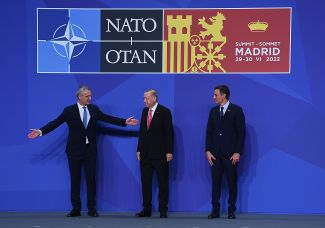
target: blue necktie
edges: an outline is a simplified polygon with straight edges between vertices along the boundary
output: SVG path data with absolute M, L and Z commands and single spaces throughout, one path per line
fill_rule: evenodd
M 84 106 L 83 109 L 84 109 L 83 116 L 83 124 L 86 129 L 87 125 L 87 113 L 86 106 Z

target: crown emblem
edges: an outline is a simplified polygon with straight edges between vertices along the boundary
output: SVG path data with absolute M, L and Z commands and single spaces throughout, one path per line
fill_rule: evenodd
M 249 28 L 251 32 L 265 32 L 268 27 L 268 23 L 266 22 L 260 22 L 259 20 L 256 22 L 251 22 L 248 24 L 248 28 Z

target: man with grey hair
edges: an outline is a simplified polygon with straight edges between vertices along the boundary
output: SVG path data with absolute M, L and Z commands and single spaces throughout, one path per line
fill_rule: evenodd
M 82 168 L 84 168 L 87 188 L 87 199 L 88 215 L 94 217 L 98 217 L 98 213 L 96 207 L 96 160 L 97 154 L 96 131 L 96 125 L 98 121 L 102 121 L 108 123 L 120 126 L 133 125 L 137 125 L 139 121 L 132 117 L 125 119 L 115 117 L 102 113 L 99 108 L 95 105 L 90 104 L 91 98 L 91 90 L 86 86 L 82 86 L 76 91 L 77 99 L 77 103 L 64 108 L 63 112 L 55 119 L 39 129 L 30 129 L 33 131 L 28 134 L 29 138 L 33 139 L 51 132 L 65 122 L 67 123 L 69 130 L 69 134 L 66 149 L 68 160 L 70 173 L 71 187 L 71 196 L 72 210 L 67 215 L 67 217 L 73 217 L 80 216 L 81 205 L 80 194 L 81 172 Z
M 151 217 L 152 201 L 152 179 L 153 171 L 156 171 L 159 185 L 159 204 L 160 218 L 167 218 L 168 200 L 169 196 L 168 181 L 168 164 L 173 158 L 174 133 L 172 121 L 172 116 L 170 110 L 158 103 L 158 98 L 156 90 L 151 89 L 144 92 L 144 103 L 146 107 L 143 110 L 140 124 L 140 128 L 137 151 L 137 158 L 140 162 L 142 187 L 143 205 L 143 210 L 136 214 L 137 217 Z

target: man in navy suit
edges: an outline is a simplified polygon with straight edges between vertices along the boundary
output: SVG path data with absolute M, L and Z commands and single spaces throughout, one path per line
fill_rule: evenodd
M 140 128 L 137 151 L 137 158 L 140 162 L 142 187 L 143 205 L 143 210 L 136 214 L 137 217 L 151 217 L 152 201 L 152 179 L 153 171 L 156 171 L 158 180 L 159 190 L 159 204 L 160 218 L 167 218 L 168 200 L 169 196 L 168 181 L 168 164 L 173 158 L 174 133 L 172 121 L 172 116 L 170 110 L 158 103 L 158 99 L 157 92 L 152 89 L 144 92 L 144 102 L 146 107 L 143 110 L 140 124 Z
M 67 215 L 67 217 L 71 217 L 80 216 L 81 205 L 80 194 L 81 171 L 84 167 L 87 189 L 87 199 L 88 215 L 94 217 L 98 217 L 98 213 L 96 207 L 96 160 L 97 156 L 96 129 L 96 125 L 98 121 L 101 121 L 120 126 L 133 125 L 138 124 L 138 121 L 132 117 L 127 119 L 123 119 L 107 115 L 101 112 L 97 106 L 90 104 L 91 98 L 91 91 L 87 86 L 83 86 L 78 89 L 76 95 L 78 100 L 76 104 L 66 107 L 60 115 L 55 119 L 39 129 L 30 129 L 33 131 L 27 135 L 32 139 L 46 134 L 52 131 L 65 122 L 67 123 L 69 129 L 69 133 L 66 147 L 66 151 L 68 159 L 70 173 L 71 187 L 71 196 L 72 210 Z
M 220 198 L 222 178 L 224 172 L 225 172 L 229 190 L 228 207 L 228 219 L 235 219 L 237 192 L 237 166 L 243 151 L 243 148 L 245 136 L 245 117 L 241 107 L 238 106 L 229 102 L 230 90 L 226 85 L 221 85 L 214 88 L 214 100 L 218 105 L 210 110 L 206 131 L 206 157 L 211 167 L 212 183 L 212 205 L 213 209 L 208 218 L 211 219 L 220 217 Z

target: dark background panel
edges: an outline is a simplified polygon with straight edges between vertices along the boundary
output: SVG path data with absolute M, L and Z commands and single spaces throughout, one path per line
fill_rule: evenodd
M 127 42 L 101 42 L 101 72 L 162 72 L 162 42 L 133 42 L 132 44 Z M 150 55 L 151 59 L 147 56 Z M 143 53 L 147 51 L 147 54 Z
M 130 40 L 132 36 L 133 40 L 162 40 L 162 28 L 163 24 L 162 15 L 162 10 L 111 10 L 107 9 L 101 11 L 101 40 Z M 108 23 L 107 19 L 113 22 L 116 28 L 109 23 Z M 132 22 L 131 19 L 137 19 Z M 115 29 L 118 28 L 118 30 Z
M 325 214 L 325 194 L 324 142 L 325 102 L 323 55 L 325 51 L 323 30 L 314 25 L 324 22 L 323 1 L 287 0 L 223 0 L 219 1 L 211 0 L 194 1 L 184 0 L 157 1 L 147 0 L 135 1 L 81 0 L 61 1 L 51 0 L 29 1 L 1 1 L 1 41 L 3 53 L 1 60 L 2 98 L 0 117 L 0 211 L 66 211 L 70 209 L 69 192 L 69 173 L 64 149 L 67 138 L 67 126 L 63 125 L 50 134 L 35 140 L 28 140 L 26 136 L 30 128 L 38 128 L 56 117 L 66 106 L 76 102 L 75 92 L 80 84 L 90 85 L 93 91 L 93 102 L 108 114 L 123 117 L 133 116 L 140 118 L 143 105 L 143 92 L 152 87 L 158 90 L 159 102 L 172 110 L 175 133 L 175 157 L 170 166 L 170 211 L 208 212 L 211 208 L 211 179 L 209 167 L 205 157 L 204 147 L 206 122 L 210 108 L 214 106 L 213 99 L 213 87 L 219 84 L 228 84 L 231 90 L 231 102 L 241 105 L 246 115 L 247 135 L 244 154 L 239 165 L 238 212 L 309 214 Z M 244 75 L 234 74 L 219 75 L 198 74 L 194 75 L 150 74 L 37 74 L 37 40 L 36 11 L 38 7 L 62 8 L 66 7 L 113 8 L 130 8 L 135 7 L 162 8 L 292 7 L 291 74 L 256 74 Z M 141 186 L 139 164 L 136 159 L 137 127 L 119 128 L 104 124 L 98 135 L 98 167 L 97 171 L 98 187 L 98 210 L 103 211 L 138 211 L 141 207 Z M 225 186 L 221 203 L 223 211 L 227 210 L 227 189 Z M 157 180 L 154 184 L 154 208 L 157 209 Z M 83 209 L 86 209 L 85 184 L 83 181 L 82 192 Z M 131 45 L 127 43 L 122 45 L 121 49 Z M 88 61 L 82 62 L 87 69 Z

